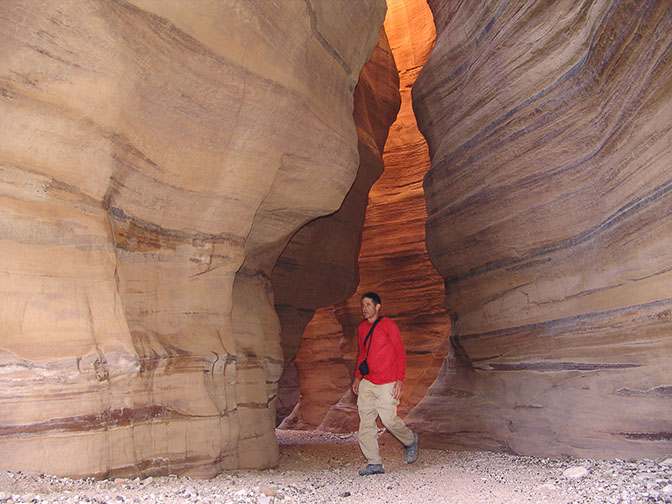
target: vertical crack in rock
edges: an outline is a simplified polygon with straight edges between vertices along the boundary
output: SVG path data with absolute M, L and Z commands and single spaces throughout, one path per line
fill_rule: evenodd
M 330 56 L 340 65 L 346 75 L 351 76 L 352 72 L 350 66 L 337 51 L 328 41 L 321 32 L 318 27 L 317 16 L 310 0 L 305 0 L 305 2 L 309 17 L 311 30 L 313 35 Z M 352 86 L 352 90 L 354 90 L 354 83 Z

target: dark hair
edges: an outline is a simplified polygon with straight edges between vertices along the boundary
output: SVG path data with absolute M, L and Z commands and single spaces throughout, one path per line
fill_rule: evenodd
M 379 295 L 377 293 L 373 292 L 365 292 L 361 297 L 361 299 L 368 298 L 369 298 L 373 301 L 374 305 L 380 305 L 381 303 L 381 299 Z

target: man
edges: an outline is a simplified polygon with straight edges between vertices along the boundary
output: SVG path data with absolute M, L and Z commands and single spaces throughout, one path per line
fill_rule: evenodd
M 409 464 L 415 462 L 418 456 L 418 436 L 409 429 L 397 415 L 397 406 L 402 393 L 406 367 L 406 354 L 398 327 L 392 320 L 386 317 L 380 317 L 381 299 L 375 292 L 367 292 L 361 298 L 361 306 L 364 319 L 358 329 L 358 346 L 359 350 L 355 378 L 352 385 L 352 390 L 358 397 L 357 403 L 360 419 L 358 436 L 360 448 L 367 460 L 367 466 L 359 471 L 360 476 L 384 473 L 378 445 L 376 417 L 380 417 L 384 427 L 406 446 L 405 462 Z M 368 373 L 363 376 L 359 366 L 365 359 L 368 366 Z

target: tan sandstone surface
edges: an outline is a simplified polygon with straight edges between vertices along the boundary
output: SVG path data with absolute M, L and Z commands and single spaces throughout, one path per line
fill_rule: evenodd
M 437 26 L 437 43 L 413 90 L 415 111 L 430 148 L 433 163 L 425 181 L 428 211 L 427 242 L 431 258 L 446 281 L 446 306 L 454 318 L 453 351 L 438 379 L 412 414 L 412 420 L 440 446 L 481 447 L 527 454 L 650 458 L 672 452 L 672 225 L 672 59 L 672 13 L 669 2 L 592 1 L 518 2 L 429 0 Z
M 399 410 L 403 416 L 421 399 L 435 378 L 448 349 L 447 342 L 451 320 L 443 307 L 443 283 L 430 261 L 426 251 L 424 226 L 426 217 L 422 179 L 430 164 L 426 142 L 417 129 L 411 101 L 411 88 L 434 43 L 434 28 L 431 14 L 425 0 L 403 1 L 388 1 L 388 9 L 384 25 L 398 72 L 401 106 L 395 122 L 391 126 L 383 154 L 385 170 L 370 190 L 359 256 L 359 283 L 355 295 L 338 304 L 318 309 L 306 329 L 295 363 L 301 385 L 301 398 L 296 408 L 282 426 L 313 429 L 317 427 L 334 432 L 350 432 L 358 423 L 353 394 L 349 391 L 357 354 L 356 329 L 361 320 L 360 295 L 369 290 L 377 291 L 383 299 L 382 313 L 392 318 L 399 325 L 407 351 L 408 364 L 404 395 Z
M 2 2 L 0 8 L 0 273 L 0 467 L 73 475 L 215 474 L 225 468 L 273 466 L 279 452 L 273 432 L 277 383 L 284 363 L 270 282 L 271 269 L 293 232 L 311 219 L 337 210 L 354 180 L 359 163 L 356 132 L 352 117 L 353 92 L 361 69 L 377 42 L 385 11 L 384 0 L 360 2 L 301 0 L 266 2 L 140 0 L 115 2 L 100 1 Z

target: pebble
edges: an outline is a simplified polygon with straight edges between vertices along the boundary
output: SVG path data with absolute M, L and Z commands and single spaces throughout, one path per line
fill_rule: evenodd
M 277 494 L 277 490 L 275 487 L 262 485 L 259 489 L 259 492 L 265 495 L 266 496 L 275 497 Z
M 582 478 L 588 475 L 589 473 L 588 469 L 582 466 L 574 466 L 576 467 L 571 467 L 567 469 L 563 472 L 563 476 L 567 478 L 573 479 L 577 479 Z

